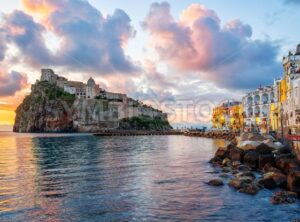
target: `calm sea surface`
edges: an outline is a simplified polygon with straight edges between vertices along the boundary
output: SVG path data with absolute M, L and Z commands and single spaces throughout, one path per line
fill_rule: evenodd
M 217 147 L 225 143 L 220 140 L 215 140 L 177 136 L 113 137 L 95 137 L 88 135 L 43 135 L 0 133 L 0 221 L 49 221 L 53 222 L 66 221 L 233 221 L 293 221 L 300 218 L 300 203 L 289 205 L 273 206 L 268 202 L 272 192 L 262 191 L 255 197 L 237 193 L 227 186 L 221 187 L 210 187 L 204 183 L 210 179 L 215 177 L 214 170 L 207 162 L 213 155 Z

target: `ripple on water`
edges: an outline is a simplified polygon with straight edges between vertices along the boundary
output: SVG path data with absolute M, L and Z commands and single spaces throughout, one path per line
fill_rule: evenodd
M 263 191 L 254 197 L 237 193 L 227 186 L 219 187 L 210 187 L 204 183 L 217 176 L 214 170 L 207 162 L 213 155 L 217 147 L 225 143 L 223 141 L 179 136 L 112 137 L 99 138 L 88 135 L 56 135 L 0 134 L 0 221 L 164 221 L 190 221 L 194 220 L 207 221 L 291 221 L 299 218 L 300 203 L 280 206 L 272 206 L 269 202 L 271 192 Z

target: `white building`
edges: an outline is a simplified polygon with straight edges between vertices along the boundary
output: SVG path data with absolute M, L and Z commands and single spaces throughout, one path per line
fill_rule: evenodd
M 276 82 L 275 80 L 274 86 L 270 86 L 260 87 L 254 91 L 249 93 L 243 98 L 244 116 L 244 123 L 245 127 L 252 128 L 258 128 L 264 131 L 268 130 L 269 115 L 271 102 L 272 103 L 273 103 L 278 100 L 278 96 L 276 88 Z
M 284 126 L 295 131 L 300 130 L 300 94 L 299 90 L 300 86 L 300 45 L 298 45 L 295 53 L 289 52 L 288 56 L 283 58 L 283 64 L 285 73 L 286 89 L 286 98 L 282 103 L 284 118 L 283 116 L 284 122 Z
M 91 77 L 87 82 L 87 84 L 81 83 L 83 82 L 71 81 L 67 81 L 69 80 L 54 73 L 55 72 L 51 69 L 42 69 L 41 72 L 41 81 L 46 81 L 52 84 L 56 84 L 56 85 L 64 90 L 64 91 L 74 95 L 76 95 L 77 98 L 82 99 L 93 99 L 100 94 L 100 88 Z

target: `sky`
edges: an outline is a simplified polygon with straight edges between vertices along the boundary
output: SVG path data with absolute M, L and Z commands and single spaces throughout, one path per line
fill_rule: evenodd
M 55 72 L 72 80 L 85 81 L 92 76 L 100 86 L 109 91 L 126 93 L 132 97 L 153 105 L 169 114 L 169 119 L 174 126 L 195 126 L 209 124 L 212 108 L 221 102 L 228 99 L 240 100 L 245 93 L 261 85 L 271 85 L 274 79 L 282 75 L 281 59 L 290 50 L 294 50 L 300 41 L 297 21 L 300 15 L 300 0 L 227 0 L 177 1 L 173 0 L 163 1 L 112 0 L 108 1 L 90 0 L 0 0 L 0 125 L 12 125 L 14 121 L 14 111 L 26 95 L 30 94 L 30 87 L 40 76 L 40 68 L 52 68 Z

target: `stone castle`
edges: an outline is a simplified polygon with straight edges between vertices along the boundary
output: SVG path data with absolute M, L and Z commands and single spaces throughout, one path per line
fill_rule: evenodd
M 168 121 L 168 116 L 160 110 L 156 109 L 137 100 L 132 99 L 125 94 L 109 92 L 100 88 L 91 77 L 86 83 L 71 81 L 57 74 L 52 69 L 41 69 L 41 79 L 32 85 L 30 95 L 26 96 L 24 100 L 16 110 L 16 116 L 14 128 L 14 132 L 97 132 L 103 130 L 112 130 L 116 129 L 127 130 L 169 130 L 171 127 Z M 65 95 L 60 92 L 67 92 L 73 96 Z
M 46 81 L 52 84 L 54 84 L 63 89 L 64 91 L 76 96 L 77 99 L 93 99 L 96 97 L 102 98 L 110 100 L 114 100 L 125 101 L 127 98 L 126 94 L 124 94 L 108 92 L 100 88 L 95 82 L 93 78 L 89 79 L 86 84 L 82 82 L 74 81 L 70 81 L 67 79 L 57 74 L 51 69 L 42 69 L 41 72 L 41 81 Z
M 137 100 L 132 99 L 125 94 L 109 92 L 100 88 L 95 82 L 93 78 L 90 78 L 86 83 L 74 81 L 70 81 L 67 79 L 57 74 L 51 69 L 41 69 L 41 77 L 40 81 L 46 81 L 52 84 L 56 85 L 60 88 L 69 93 L 76 96 L 77 103 L 82 104 L 80 103 L 93 107 L 90 109 L 95 110 L 94 105 L 90 105 L 95 103 L 99 100 L 106 101 L 108 105 L 108 112 L 101 113 L 101 121 L 107 122 L 112 121 L 116 122 L 125 118 L 137 117 L 144 116 L 148 116 L 152 118 L 159 118 L 162 120 L 168 120 L 167 114 L 161 111 L 143 103 Z M 91 122 L 99 122 L 99 116 L 94 114 L 92 118 L 94 120 Z

